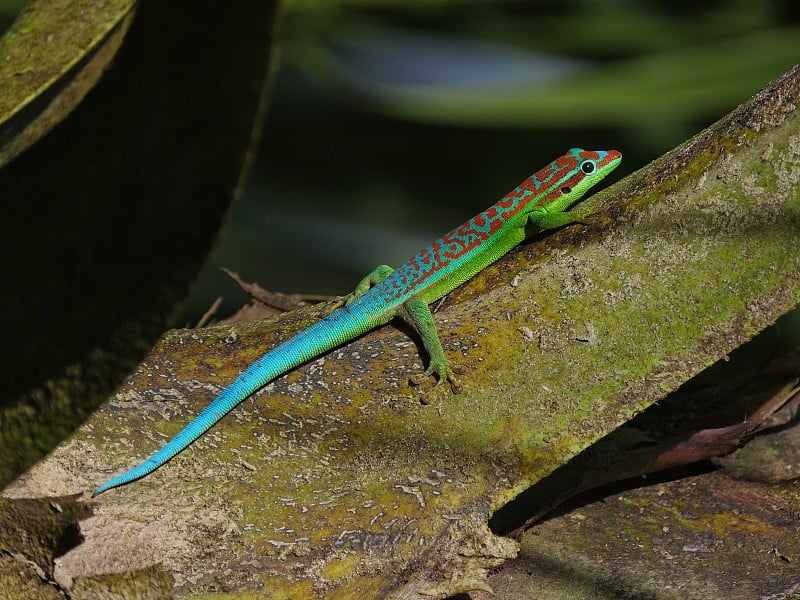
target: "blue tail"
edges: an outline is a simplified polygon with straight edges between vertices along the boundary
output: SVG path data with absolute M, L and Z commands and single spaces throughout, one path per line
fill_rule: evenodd
M 366 307 L 371 302 L 357 301 L 350 305 L 342 307 L 265 354 L 245 370 L 227 387 L 199 414 L 176 435 L 143 463 L 100 485 L 92 495 L 96 496 L 110 489 L 132 482 L 153 472 L 186 448 L 201 436 L 224 416 L 249 396 L 279 375 L 388 321 L 386 315 L 376 315 Z

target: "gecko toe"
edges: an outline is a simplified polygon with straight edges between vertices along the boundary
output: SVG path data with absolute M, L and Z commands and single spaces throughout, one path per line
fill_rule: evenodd
M 451 390 L 453 394 L 461 394 L 463 391 L 463 387 L 459 380 L 452 376 L 448 376 L 448 381 L 450 385 Z
M 436 363 L 429 366 L 423 373 L 409 377 L 409 382 L 415 386 L 419 386 L 427 382 L 431 376 L 436 376 L 436 382 L 430 389 L 423 393 L 420 401 L 424 404 L 430 404 L 440 392 L 444 383 L 447 382 L 452 393 L 459 394 L 463 391 L 463 387 L 459 381 L 455 376 L 456 373 L 463 374 L 466 370 L 458 366 L 452 366 L 448 363 Z

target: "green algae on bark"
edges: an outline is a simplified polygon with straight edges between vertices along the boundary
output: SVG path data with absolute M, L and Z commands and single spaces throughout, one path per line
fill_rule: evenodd
M 588 201 L 598 211 L 586 227 L 571 227 L 525 244 L 452 294 L 435 316 L 448 355 L 470 369 L 464 392 L 422 407 L 406 379 L 423 367 L 417 343 L 389 325 L 281 377 L 243 403 L 187 451 L 149 477 L 98 498 L 97 515 L 82 528 L 87 540 L 61 562 L 77 576 L 90 565 L 101 572 L 164 561 L 182 595 L 205 594 L 223 588 L 243 595 L 266 591 L 275 596 L 440 598 L 459 591 L 483 588 L 486 571 L 516 553 L 515 542 L 492 535 L 485 524 L 492 511 L 773 322 L 800 302 L 800 198 L 797 192 L 800 175 L 800 68 L 796 67 L 736 111 L 661 159 Z M 192 417 L 244 366 L 309 322 L 308 310 L 267 321 L 169 333 L 112 398 L 65 444 L 5 492 L 14 496 L 85 491 L 152 452 Z

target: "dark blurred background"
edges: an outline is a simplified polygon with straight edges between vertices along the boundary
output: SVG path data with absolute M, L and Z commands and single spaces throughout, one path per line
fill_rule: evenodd
M 247 299 L 218 269 L 223 265 L 271 290 L 335 295 L 349 292 L 360 277 L 380 263 L 398 265 L 431 240 L 485 208 L 528 175 L 571 146 L 621 149 L 625 161 L 613 178 L 624 176 L 709 125 L 790 67 L 800 58 L 800 4 L 793 0 L 611 1 L 574 0 L 566 2 L 475 0 L 296 0 L 284 2 L 279 38 L 281 45 L 267 119 L 258 155 L 243 197 L 233 206 L 193 294 L 183 309 L 178 325 L 194 323 L 219 294 L 226 298 L 220 314 L 232 312 Z M 3 28 L 24 3 L 0 0 Z

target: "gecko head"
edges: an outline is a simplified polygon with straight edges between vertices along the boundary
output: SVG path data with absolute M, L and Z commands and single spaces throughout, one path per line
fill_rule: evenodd
M 553 163 L 556 172 L 560 172 L 561 176 L 558 187 L 558 193 L 577 200 L 590 188 L 612 172 L 621 162 L 621 153 L 616 150 L 586 150 L 579 148 L 573 148 Z

